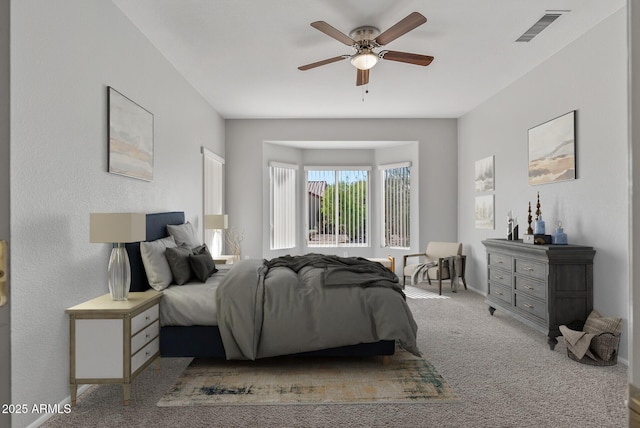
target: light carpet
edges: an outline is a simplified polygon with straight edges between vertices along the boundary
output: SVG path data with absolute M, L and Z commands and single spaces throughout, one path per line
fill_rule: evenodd
M 397 351 L 384 366 L 380 357 L 362 358 L 275 358 L 253 361 L 229 361 L 210 359 L 195 359 L 158 403 L 159 407 L 180 406 L 247 405 L 305 404 L 412 403 L 443 402 L 455 400 L 457 396 L 429 362 L 403 351 Z

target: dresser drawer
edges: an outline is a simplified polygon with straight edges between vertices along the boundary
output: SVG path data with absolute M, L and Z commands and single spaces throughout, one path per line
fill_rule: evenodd
M 511 305 L 512 303 L 512 293 L 511 288 L 496 283 L 490 282 L 489 287 L 489 295 L 495 298 L 503 301 Z
M 529 278 L 520 276 L 515 276 L 514 281 L 514 288 L 518 291 L 538 298 L 546 302 L 547 298 L 546 294 L 547 292 L 547 287 L 545 282 L 533 280 Z
M 150 324 L 155 320 L 159 319 L 159 305 L 156 304 L 132 318 L 131 321 L 131 334 L 134 335 L 141 330 Z
M 146 362 L 159 352 L 159 337 L 156 337 L 153 341 L 148 344 L 136 354 L 132 356 L 131 363 L 131 372 L 134 373 Z
M 510 272 L 490 267 L 488 269 L 488 277 L 489 281 L 495 283 L 499 283 L 507 287 L 511 288 L 512 284 L 512 276 Z
M 153 339 L 159 335 L 160 328 L 159 321 L 157 320 L 143 330 L 139 332 L 131 338 L 131 353 L 134 354 L 140 349 Z
M 512 261 L 512 257 L 504 254 L 498 253 L 488 253 L 488 262 L 489 266 L 501 267 L 504 269 L 511 270 Z
M 515 273 L 517 273 L 541 279 L 546 280 L 547 276 L 546 269 L 546 265 L 542 263 L 530 261 L 525 259 L 515 259 Z
M 515 306 L 520 309 L 529 313 L 539 318 L 541 322 L 546 322 L 547 316 L 547 310 L 546 303 L 530 297 L 523 293 L 515 293 Z

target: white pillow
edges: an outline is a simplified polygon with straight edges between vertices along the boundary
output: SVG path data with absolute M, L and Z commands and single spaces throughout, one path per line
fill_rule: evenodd
M 168 287 L 173 279 L 170 267 L 165 255 L 166 248 L 176 247 L 175 239 L 171 236 L 149 242 L 141 242 L 140 245 L 141 256 L 150 286 L 157 291 L 161 291 Z
M 202 243 L 196 234 L 195 229 L 190 222 L 186 222 L 186 223 L 178 225 L 167 225 L 167 230 L 168 234 L 174 238 L 177 246 L 186 246 L 191 249 L 202 245 Z

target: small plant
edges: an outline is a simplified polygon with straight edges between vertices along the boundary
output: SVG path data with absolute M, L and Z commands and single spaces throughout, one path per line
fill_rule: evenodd
M 233 227 L 226 231 L 225 235 L 225 239 L 229 250 L 234 257 L 236 261 L 240 260 L 241 250 L 241 243 L 243 239 L 244 231 L 240 231 Z

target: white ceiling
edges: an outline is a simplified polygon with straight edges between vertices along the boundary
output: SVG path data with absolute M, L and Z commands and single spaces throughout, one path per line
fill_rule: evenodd
M 548 58 L 626 4 L 625 0 L 264 0 L 112 0 L 224 118 L 457 118 L 474 108 Z M 372 70 L 367 92 L 355 86 L 356 70 L 347 60 L 302 72 L 298 66 L 352 52 L 350 48 L 311 27 L 309 23 L 319 20 L 325 21 L 346 34 L 358 26 L 372 25 L 384 31 L 414 10 L 428 18 L 428 22 L 388 44 L 385 49 L 431 55 L 436 58 L 430 66 L 424 67 L 390 61 L 381 61 Z M 513 42 L 544 14 L 546 10 L 570 10 L 529 43 Z

